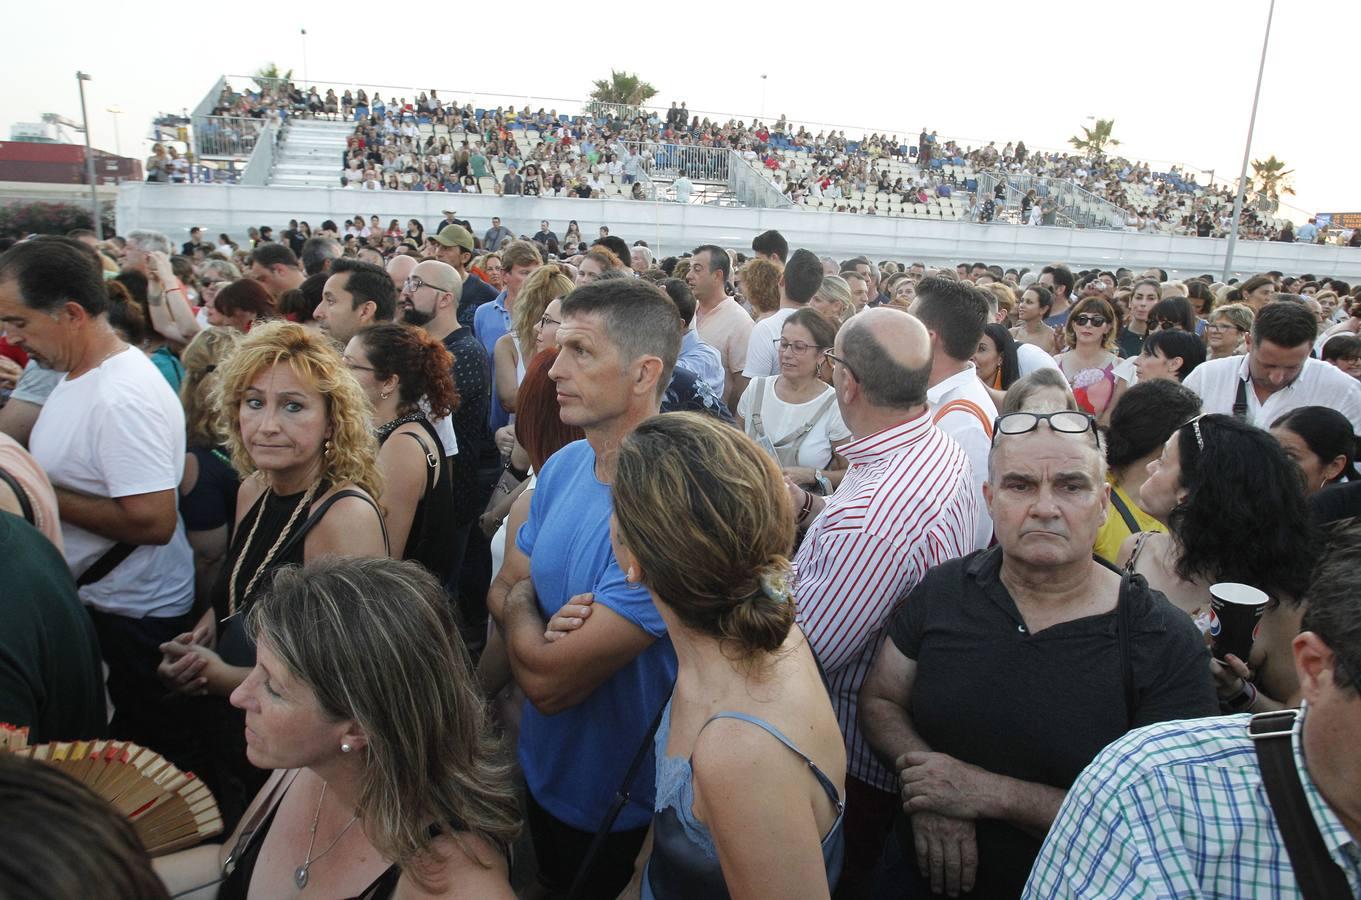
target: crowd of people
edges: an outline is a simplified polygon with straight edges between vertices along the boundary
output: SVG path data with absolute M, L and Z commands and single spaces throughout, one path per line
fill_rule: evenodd
M 683 102 L 666 109 L 636 109 L 595 103 L 585 114 L 561 114 L 555 109 L 506 106 L 485 109 L 441 97 L 436 89 L 384 100 L 379 89 L 302 87 L 289 81 L 265 81 L 239 92 L 225 84 L 213 113 L 223 122 L 310 117 L 356 122 L 341 165 L 343 186 L 369 190 L 404 190 L 688 201 L 699 196 L 695 181 L 726 179 L 727 160 L 683 165 L 673 181 L 654 186 L 641 180 L 685 147 L 735 151 L 796 206 L 878 215 L 935 217 L 1041 225 L 1068 224 L 1060 218 L 1064 202 L 1050 186 L 1114 205 L 1125 229 L 1147 233 L 1224 237 L 1232 227 L 1233 186 L 1204 184 L 1190 168 L 1172 164 L 1165 172 L 1117 155 L 1034 150 L 1021 141 L 967 147 L 924 127 L 917 137 L 876 132 L 849 138 L 843 128 L 815 131 L 781 116 L 775 123 L 732 118 L 726 121 L 693 115 Z M 1361 247 L 1361 230 L 1327 232 L 1312 221 L 1299 227 L 1248 202 L 1238 229 L 1240 239 L 1318 242 L 1347 241 Z M 978 190 L 977 175 L 987 171 L 1001 180 L 994 194 Z M 251 140 L 233 132 L 222 136 L 228 140 Z M 1008 184 L 1015 192 L 1008 213 Z
M 109 884 L 114 896 L 417 896 L 478 898 L 1340 896 L 1361 894 L 1357 735 L 1361 733 L 1360 511 L 1361 289 L 1325 273 L 1265 273 L 1235 282 L 1128 267 L 1084 270 L 821 257 L 768 230 L 740 249 L 707 244 L 664 258 L 605 229 L 588 245 L 575 228 L 520 238 L 498 218 L 481 235 L 452 212 L 429 226 L 354 216 L 342 227 L 257 229 L 249 248 L 158 234 L 37 236 L 0 246 L 0 548 L 0 716 L 35 743 L 113 738 L 148 746 L 210 786 L 226 828 L 218 841 L 149 861 L 83 789 L 0 759 L 0 795 L 22 834 L 0 828 L 0 864 L 54 869 L 29 895 L 56 897 L 67 884 Z M 85 815 L 86 852 L 59 852 L 60 798 Z M 1223 599 L 1250 591 L 1262 600 L 1245 613 Z

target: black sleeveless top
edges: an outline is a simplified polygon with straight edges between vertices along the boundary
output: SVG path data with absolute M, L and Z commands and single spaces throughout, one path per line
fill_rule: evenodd
M 426 489 L 417 505 L 405 545 L 399 558 L 418 562 L 443 582 L 447 577 L 456 526 L 454 501 L 452 489 L 452 468 L 448 459 L 440 460 L 442 445 L 433 426 L 424 415 L 415 414 L 401 418 L 378 432 L 381 447 L 393 436 L 400 424 L 417 423 L 425 433 L 424 439 L 409 431 L 401 434 L 419 444 L 426 458 Z
M 246 900 L 259 854 L 283 798 L 289 788 L 285 788 L 283 792 L 255 831 L 243 835 L 241 839 L 245 844 L 240 848 L 231 872 L 226 874 L 219 888 L 217 900 Z M 387 900 L 394 896 L 401 876 L 400 866 L 393 864 L 382 873 L 357 896 L 346 900 Z M 427 832 L 432 839 L 442 832 L 433 824 Z M 451 830 L 456 831 L 466 830 L 458 823 L 451 823 Z

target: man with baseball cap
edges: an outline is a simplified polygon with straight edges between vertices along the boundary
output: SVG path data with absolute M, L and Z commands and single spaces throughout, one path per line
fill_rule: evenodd
M 474 255 L 474 238 L 470 231 L 459 224 L 447 224 L 430 239 L 434 258 L 451 266 L 457 271 L 463 283 L 457 314 L 458 321 L 464 327 L 473 328 L 476 309 L 482 304 L 496 299 L 499 292 L 467 269 Z

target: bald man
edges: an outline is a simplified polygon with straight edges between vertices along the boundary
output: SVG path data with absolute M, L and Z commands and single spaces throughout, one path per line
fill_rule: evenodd
M 860 734 L 857 718 L 858 695 L 890 616 L 931 566 L 971 552 L 982 500 L 973 489 L 972 467 L 964 450 L 933 423 L 926 398 L 933 362 L 932 339 L 920 321 L 897 309 L 871 307 L 847 321 L 827 353 L 840 410 L 853 438 L 839 449 L 850 465 L 838 490 L 824 501 L 791 484 L 789 489 L 801 524 L 809 529 L 797 555 L 795 583 L 805 634 L 825 669 L 848 753 L 846 840 L 846 863 L 841 882 L 855 897 L 867 889 L 897 807 L 894 774 L 882 766 Z
M 387 262 L 386 269 L 399 293 L 403 291 L 406 279 L 410 276 L 420 261 L 415 257 L 405 254 L 398 254 Z
M 489 425 L 491 378 L 488 356 L 482 344 L 457 316 L 462 296 L 467 284 L 452 265 L 432 259 L 419 262 L 402 284 L 398 304 L 399 320 L 422 329 L 445 345 L 453 357 L 453 377 L 459 393 L 459 407 L 449 416 L 459 449 L 450 466 L 459 529 L 450 544 L 451 559 L 449 589 L 459 604 L 464 640 L 481 640 L 478 629 L 485 633 L 486 614 L 485 597 L 491 575 L 488 543 L 479 529 L 471 527 L 485 506 L 496 477 L 487 474 L 499 468 L 500 457 L 495 447 Z

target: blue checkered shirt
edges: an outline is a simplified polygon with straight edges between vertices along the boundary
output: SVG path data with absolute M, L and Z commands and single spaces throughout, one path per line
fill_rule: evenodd
M 1166 722 L 1132 731 L 1103 750 L 1074 783 L 1040 852 L 1023 895 L 1026 900 L 1067 898 L 1274 898 L 1299 896 L 1292 868 L 1269 803 L 1248 729 L 1248 714 L 1214 718 Z M 1310 809 L 1331 857 L 1343 868 L 1354 896 L 1361 897 L 1361 849 L 1322 797 L 1306 770 L 1300 733 L 1304 712 L 1300 713 L 1292 737 L 1293 753 Z

